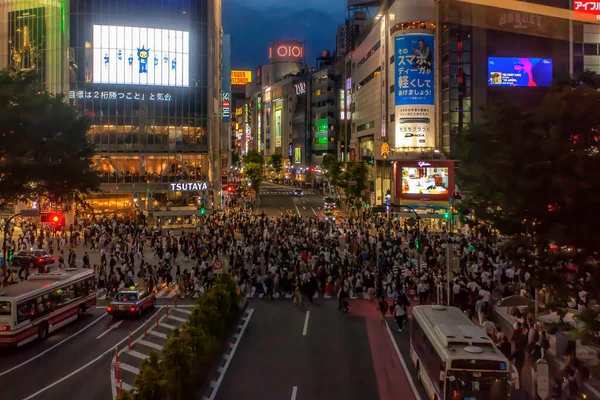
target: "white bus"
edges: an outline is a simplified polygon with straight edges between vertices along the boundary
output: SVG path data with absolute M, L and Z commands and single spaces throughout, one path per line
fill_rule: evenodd
M 414 307 L 412 311 L 411 337 L 410 348 L 411 358 L 417 370 L 418 376 L 430 399 L 441 400 L 507 400 L 510 396 L 511 384 L 519 385 L 516 370 L 511 369 L 510 361 L 497 349 L 492 340 L 463 313 L 460 309 L 453 307 L 423 305 Z
M 21 346 L 36 339 L 44 339 L 51 333 L 82 316 L 89 309 L 97 305 L 94 269 L 67 269 L 44 274 L 34 274 L 29 276 L 27 280 L 0 289 L 0 347 L 6 347 Z

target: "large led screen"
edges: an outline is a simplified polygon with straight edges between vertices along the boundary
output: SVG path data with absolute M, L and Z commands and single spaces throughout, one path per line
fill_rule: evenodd
M 93 82 L 97 84 L 120 84 L 189 87 L 189 32 L 185 31 L 136 27 L 105 25 L 93 25 Z
M 552 59 L 548 58 L 516 58 L 494 57 L 488 57 L 488 86 L 513 86 L 522 87 L 549 86 L 552 80 Z
M 449 195 L 449 167 L 420 166 L 402 166 L 402 194 L 421 195 Z

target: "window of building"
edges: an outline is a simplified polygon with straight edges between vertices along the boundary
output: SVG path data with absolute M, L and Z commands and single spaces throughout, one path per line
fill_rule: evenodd
M 391 93 L 395 93 L 394 92 L 395 85 L 393 84 L 391 85 L 390 86 L 389 92 Z
M 356 66 L 357 68 L 364 64 L 380 47 L 380 41 L 378 41 L 373 47 L 372 49 L 368 51 L 366 55 L 360 60 Z
M 374 121 L 371 121 L 364 124 L 359 125 L 356 130 L 356 132 L 359 132 L 370 129 L 374 127 Z
M 358 91 L 375 77 L 381 74 L 381 67 L 379 67 L 375 70 L 359 83 L 358 82 L 357 89 Z

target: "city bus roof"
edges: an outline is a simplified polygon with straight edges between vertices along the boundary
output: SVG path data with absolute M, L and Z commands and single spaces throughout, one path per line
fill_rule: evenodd
M 463 358 L 474 359 L 507 360 L 505 356 L 496 348 L 492 340 L 464 314 L 461 309 L 454 307 L 424 305 L 414 307 L 412 311 L 413 316 L 425 332 L 440 355 L 446 359 Z
M 18 301 L 24 299 L 31 298 L 56 288 L 62 287 L 70 282 L 75 282 L 88 277 L 94 277 L 96 273 L 91 269 L 84 269 L 66 268 L 68 269 L 54 271 L 43 274 L 31 274 L 26 281 L 23 281 L 0 289 L 0 300 L 14 300 Z

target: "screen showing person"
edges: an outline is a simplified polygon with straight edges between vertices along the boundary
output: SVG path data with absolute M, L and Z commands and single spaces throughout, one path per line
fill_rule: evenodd
M 402 193 L 407 194 L 434 194 L 441 195 L 449 193 L 448 187 L 449 183 L 449 169 L 446 167 L 402 167 Z
M 542 87 L 549 86 L 552 80 L 552 59 L 548 58 L 518 58 L 496 57 L 488 57 L 488 86 L 495 86 L 534 87 Z

